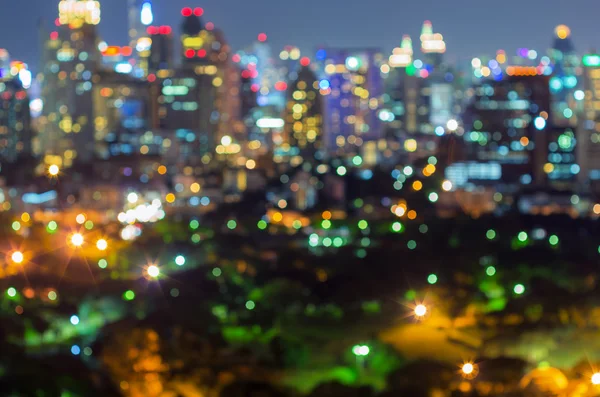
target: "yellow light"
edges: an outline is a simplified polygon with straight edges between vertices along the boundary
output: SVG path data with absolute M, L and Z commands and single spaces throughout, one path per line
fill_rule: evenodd
M 21 220 L 24 222 L 29 222 L 31 218 L 29 214 L 26 212 L 24 212 L 21 216 Z
M 168 193 L 165 198 L 168 203 L 173 203 L 175 200 L 175 195 L 172 193 Z
M 544 172 L 548 174 L 552 172 L 554 169 L 554 165 L 551 163 L 546 163 L 543 167 Z
M 412 187 L 415 191 L 419 191 L 421 190 L 423 186 L 421 181 L 417 180 L 413 182 Z
M 447 192 L 451 190 L 453 186 L 451 181 L 447 180 L 444 180 L 442 184 L 442 189 Z
M 96 246 L 99 250 L 103 251 L 107 249 L 108 244 L 106 240 L 104 239 L 99 239 L 96 244 Z
M 416 317 L 422 317 L 426 315 L 427 311 L 426 305 L 420 304 L 416 306 L 414 310 L 414 313 Z
M 200 185 L 197 183 L 195 182 L 191 184 L 190 189 L 193 193 L 198 193 L 200 190 Z
M 70 240 L 73 246 L 78 247 L 82 246 L 84 242 L 84 238 L 80 233 L 76 233 L 72 235 Z
M 52 165 L 50 165 L 48 169 L 48 174 L 51 176 L 56 176 L 59 174 L 60 170 L 59 166 L 54 164 Z
M 462 371 L 465 375 L 469 375 L 473 373 L 474 371 L 474 365 L 471 363 L 465 363 L 462 367 Z
M 160 165 L 157 170 L 160 175 L 162 175 L 166 174 L 167 170 L 167 167 L 163 165 Z
M 155 278 L 159 276 L 160 274 L 160 269 L 155 265 L 150 265 L 147 269 L 147 273 L 150 277 Z
M 13 262 L 17 264 L 21 264 L 24 260 L 24 256 L 22 252 L 18 251 L 16 251 L 12 253 L 11 258 Z
M 600 204 L 595 204 L 593 207 L 593 212 L 596 214 L 600 214 Z
M 569 36 L 571 32 L 569 27 L 561 24 L 562 25 L 558 25 L 555 29 L 555 33 L 557 37 L 561 39 L 565 39 Z
M 417 150 L 417 141 L 414 139 L 409 139 L 404 142 L 404 146 L 405 150 L 409 152 L 413 152 Z
M 596 385 L 600 385 L 600 372 L 597 372 L 592 375 L 591 380 L 592 384 Z

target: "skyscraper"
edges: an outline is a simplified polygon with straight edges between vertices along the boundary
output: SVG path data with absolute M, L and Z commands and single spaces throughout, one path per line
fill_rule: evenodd
M 549 51 L 550 58 L 553 64 L 553 72 L 550 80 L 550 84 L 552 115 L 552 123 L 557 126 L 562 127 L 575 127 L 577 124 L 577 117 L 581 110 L 578 106 L 579 102 L 575 99 L 574 94 L 579 88 L 580 85 L 578 71 L 581 61 L 580 57 L 576 54 L 574 46 L 571 39 L 571 30 L 565 25 L 560 25 L 555 28 L 555 37 L 552 47 Z
M 575 91 L 575 99 L 583 102 L 583 112 L 578 124 L 577 135 L 577 152 L 578 162 L 581 168 L 579 175 L 579 180 L 581 187 L 590 188 L 595 191 L 600 191 L 600 55 L 596 54 L 588 54 L 583 56 L 582 62 L 583 68 L 583 91 Z
M 22 81 L 18 78 L 18 74 L 13 76 L 9 73 L 4 77 L 0 76 L 0 164 L 5 163 L 13 163 L 22 157 L 31 155 L 32 136 L 31 131 L 29 104 L 29 98 L 25 89 Z
M 129 45 L 134 51 L 134 57 L 135 61 L 134 74 L 140 77 L 145 76 L 148 72 L 149 45 L 152 43 L 149 40 L 149 33 L 146 28 L 153 23 L 154 18 L 151 0 L 127 0 L 128 14 L 128 25 Z

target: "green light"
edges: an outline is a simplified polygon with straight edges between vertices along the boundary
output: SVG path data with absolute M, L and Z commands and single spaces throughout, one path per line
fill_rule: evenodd
M 518 240 L 522 242 L 525 242 L 528 238 L 528 234 L 526 232 L 522 231 L 518 234 Z
M 10 297 L 15 297 L 17 293 L 16 289 L 12 287 L 9 287 L 7 291 L 7 295 Z
M 93 223 L 91 220 L 87 220 L 84 224 L 84 227 L 88 230 L 94 229 L 93 228 L 94 224 Z
M 584 66 L 589 67 L 595 67 L 600 66 L 600 55 L 592 54 L 587 54 L 583 56 L 582 62 Z
M 321 223 L 322 228 L 325 229 L 329 229 L 331 226 L 331 221 L 329 220 L 323 220 Z
M 359 357 L 364 357 L 370 354 L 370 349 L 368 346 L 364 345 L 354 345 L 352 349 L 353 354 Z
M 357 155 L 353 157 L 352 161 L 355 166 L 360 166 L 363 162 L 362 158 L 359 156 Z
M 339 166 L 336 171 L 339 176 L 343 176 L 346 175 L 347 171 L 345 167 L 343 166 Z
M 496 233 L 495 230 L 491 229 L 489 229 L 486 233 L 486 235 L 487 239 L 492 240 L 496 237 Z
M 419 227 L 419 232 L 423 234 L 426 234 L 428 231 L 428 226 L 425 224 L 421 224 Z
M 199 225 L 199 224 L 198 220 L 191 220 L 189 224 L 189 227 L 193 230 L 194 230 L 198 229 Z
M 127 301 L 131 301 L 135 299 L 135 293 L 131 290 L 127 290 L 123 295 L 123 299 Z
M 366 250 L 361 248 L 356 251 L 356 255 L 357 257 L 362 259 L 366 257 L 367 256 L 367 252 Z
M 294 220 L 292 224 L 292 227 L 297 230 L 301 228 L 302 226 L 302 224 L 300 220 Z
M 234 230 L 237 226 L 237 222 L 234 220 L 230 220 L 227 222 L 227 226 L 230 230 Z
M 21 226 L 20 222 L 16 221 L 15 220 L 12 224 L 12 229 L 16 231 L 20 230 Z
M 362 207 L 364 203 L 362 199 L 360 198 L 358 198 L 354 200 L 354 204 L 353 202 L 355 208 L 360 208 Z
M 403 228 L 403 224 L 402 226 L 401 222 L 394 222 L 391 227 L 392 231 L 396 232 L 397 233 L 401 232 Z
M 439 197 L 437 193 L 435 192 L 430 192 L 428 196 L 429 201 L 433 203 L 437 202 Z
M 268 223 L 263 220 L 259 220 L 261 221 L 258 221 L 257 226 L 260 230 L 264 230 L 266 229 L 268 225 L 266 224 Z
M 433 274 L 430 274 L 427 279 L 428 283 L 432 285 L 436 283 L 438 280 L 438 279 L 437 275 Z
M 323 240 L 323 245 L 326 247 L 330 247 L 332 244 L 332 239 L 328 237 L 325 237 Z
M 360 220 L 358 223 L 358 225 L 359 229 L 364 230 L 368 227 L 368 222 L 365 220 Z
M 191 236 L 191 241 L 196 244 L 198 244 L 200 242 L 201 238 L 199 234 L 196 233 Z
M 549 237 L 549 241 L 550 245 L 555 246 L 559 243 L 559 239 L 556 235 L 552 235 Z
M 416 71 L 416 67 L 415 69 L 414 65 L 410 64 L 405 68 L 407 76 L 411 76 L 415 75 Z
M 369 246 L 371 242 L 370 238 L 366 237 L 365 237 L 361 239 L 361 244 L 363 247 L 367 247 Z
M 430 156 L 428 159 L 428 164 L 435 165 L 433 166 L 437 165 L 438 160 L 437 159 L 435 156 Z
M 212 274 L 214 277 L 218 277 L 222 275 L 222 272 L 220 268 L 217 267 L 212 270 Z
M 56 231 L 58 227 L 57 223 L 54 221 L 50 221 L 47 226 L 47 229 L 49 233 L 52 233 Z
M 249 300 L 248 300 L 245 305 L 245 307 L 249 310 L 253 310 L 256 306 L 254 302 L 255 301 Z
M 48 296 L 48 299 L 52 301 L 56 300 L 57 298 L 58 297 L 56 292 L 54 291 L 50 291 L 47 296 Z
M 417 246 L 417 245 L 416 241 L 412 240 L 410 240 L 409 242 L 408 240 L 407 246 L 410 250 L 414 250 Z
M 496 270 L 494 266 L 488 266 L 486 269 L 486 274 L 491 277 L 495 275 L 496 274 Z
M 516 284 L 513 290 L 515 294 L 520 295 L 524 293 L 525 291 L 525 287 L 521 284 Z
M 108 262 L 104 259 L 100 259 L 98 262 L 98 266 L 102 269 L 104 269 L 108 266 Z
M 339 248 L 340 247 L 343 245 L 343 239 L 340 237 L 335 237 L 333 240 L 333 244 L 334 246 Z

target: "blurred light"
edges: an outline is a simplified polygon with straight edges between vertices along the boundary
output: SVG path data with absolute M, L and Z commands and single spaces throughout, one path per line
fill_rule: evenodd
M 491 277 L 492 275 L 493 277 L 496 273 L 496 270 L 494 266 L 488 266 L 486 269 L 486 274 Z
M 128 194 L 127 199 L 130 204 L 133 204 L 137 202 L 139 197 L 138 196 L 136 193 L 132 192 Z
M 24 257 L 23 253 L 19 251 L 16 251 L 12 253 L 11 258 L 14 263 L 20 264 L 24 261 Z
M 54 164 L 52 165 L 50 165 L 48 169 L 48 174 L 51 176 L 56 176 L 59 174 L 60 170 L 59 166 Z
M 183 266 L 184 265 L 186 261 L 184 256 L 180 255 L 178 255 L 175 259 L 175 261 L 176 265 L 181 266 Z
M 454 119 L 450 119 L 447 123 L 447 128 L 448 130 L 453 132 L 457 130 L 458 128 L 458 122 Z
M 442 189 L 447 192 L 451 190 L 453 186 L 451 181 L 447 180 L 444 180 L 442 184 Z
M 99 239 L 96 244 L 96 247 L 100 250 L 102 251 L 106 250 L 108 245 L 106 240 L 104 239 Z
M 592 375 L 591 380 L 592 384 L 596 385 L 600 385 L 600 373 L 598 372 L 597 372 Z
M 524 293 L 525 292 L 525 288 L 524 285 L 520 284 L 516 284 L 513 289 L 514 293 L 518 295 L 520 295 Z
M 81 351 L 80 347 L 77 345 L 73 345 L 70 350 L 73 355 L 79 355 Z
M 432 285 L 436 283 L 438 280 L 438 279 L 437 275 L 433 274 L 430 274 L 427 279 L 428 283 Z
M 463 374 L 468 375 L 472 374 L 474 370 L 474 367 L 472 363 L 466 363 L 462 366 L 462 370 Z
M 76 315 L 72 315 L 70 318 L 70 320 L 71 324 L 76 325 L 78 325 L 80 321 L 79 317 Z
M 152 24 L 153 20 L 152 6 L 150 2 L 148 1 L 142 5 L 141 16 L 141 20 L 142 24 L 147 26 L 148 25 Z
M 72 235 L 70 240 L 73 246 L 78 247 L 82 246 L 84 242 L 84 238 L 80 233 L 76 233 Z
M 155 265 L 150 265 L 147 269 L 147 273 L 150 277 L 155 278 L 157 278 L 160 274 L 160 269 Z
M 414 312 L 415 316 L 419 317 L 423 317 L 427 313 L 427 309 L 425 305 L 421 304 L 420 304 L 415 307 Z
M 543 118 L 539 116 L 534 119 L 534 125 L 537 130 L 542 130 L 545 128 L 546 124 L 546 120 Z
M 265 42 L 267 39 L 267 35 L 265 33 L 261 33 L 257 35 L 259 36 L 257 37 L 259 42 Z

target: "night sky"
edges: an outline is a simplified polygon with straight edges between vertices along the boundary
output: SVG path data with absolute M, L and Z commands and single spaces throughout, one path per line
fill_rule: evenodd
M 204 21 L 211 21 L 221 28 L 234 49 L 240 49 L 256 38 L 257 33 L 264 31 L 269 35 L 269 41 L 277 51 L 285 45 L 292 44 L 301 47 L 304 55 L 319 45 L 351 47 L 379 47 L 387 51 L 400 43 L 402 34 L 409 33 L 416 45 L 422 22 L 426 19 L 431 19 L 435 31 L 443 34 L 447 43 L 449 60 L 469 59 L 474 56 L 491 54 L 501 47 L 512 54 L 519 47 L 528 47 L 542 51 L 550 46 L 555 25 L 563 23 L 571 27 L 573 40 L 578 51 L 582 53 L 594 48 L 600 48 L 600 30 L 598 20 L 600 4 L 597 0 L 415 0 L 374 0 L 370 1 L 348 0 L 259 0 L 250 1 L 230 0 L 154 0 L 155 24 L 173 25 L 178 32 L 181 20 L 180 9 L 185 6 L 202 6 L 205 10 Z M 35 68 L 39 62 L 37 23 L 41 17 L 50 24 L 56 17 L 58 0 L 0 0 L 0 48 L 7 48 L 14 59 L 23 60 Z M 102 4 L 102 19 L 99 29 L 101 37 L 110 44 L 127 45 L 126 0 L 100 0 Z

